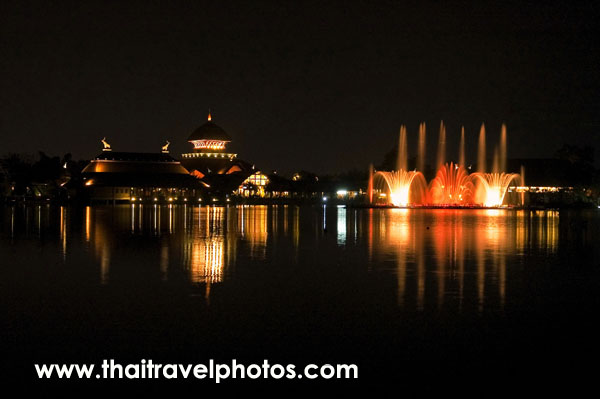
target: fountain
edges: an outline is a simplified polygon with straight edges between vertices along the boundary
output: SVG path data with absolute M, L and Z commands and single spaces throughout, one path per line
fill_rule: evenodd
M 446 130 L 443 121 L 442 121 L 440 125 L 440 129 L 438 146 L 438 150 L 436 167 L 439 168 L 443 166 L 445 162 L 446 150 Z
M 422 201 L 423 189 L 426 185 L 424 177 L 421 172 L 413 171 L 407 171 L 408 166 L 407 134 L 404 124 L 400 129 L 398 148 L 397 171 L 378 171 L 373 177 L 373 187 L 376 187 L 386 195 L 390 204 L 403 207 L 417 203 Z M 419 189 L 411 191 L 411 187 L 416 181 Z
M 500 147 L 499 154 L 500 158 L 500 162 L 499 166 L 501 172 L 506 170 L 507 146 L 507 139 L 506 126 L 503 122 L 501 129 Z
M 494 152 L 492 173 L 485 173 L 484 168 L 479 165 L 478 172 L 471 175 L 476 184 L 476 196 L 475 194 L 476 203 L 482 204 L 487 207 L 497 207 L 502 205 L 509 185 L 513 180 L 519 178 L 519 174 L 505 172 L 506 164 L 506 125 L 502 123 L 499 151 L 497 147 Z M 480 133 L 480 147 L 479 151 L 480 163 L 482 159 L 485 165 L 485 128 L 483 124 Z
M 381 171 L 377 172 L 374 176 L 374 183 L 380 182 L 384 182 L 385 185 L 382 191 L 387 191 L 386 195 L 392 205 L 404 207 L 416 204 L 422 201 L 418 200 L 418 195 L 413 195 L 416 191 L 415 189 L 411 194 L 411 187 L 415 181 L 420 181 L 422 178 L 422 182 L 425 183 L 423 175 L 419 172 L 413 171 L 397 170 L 399 171 L 389 171 L 391 172 Z M 377 187 L 381 188 L 381 184 Z
M 465 169 L 460 165 L 451 162 L 441 166 L 431 184 L 429 191 L 429 197 L 432 205 L 441 206 L 463 206 L 468 204 L 472 204 L 473 184 L 469 175 Z
M 461 129 L 461 136 L 459 148 L 459 160 L 458 165 L 462 167 L 465 167 L 465 135 L 464 126 L 462 126 Z
M 477 172 L 472 175 L 472 178 L 481 184 L 476 188 L 476 195 L 477 203 L 482 203 L 486 207 L 498 207 L 503 204 L 504 198 L 509 185 L 513 180 L 519 178 L 519 174 L 513 173 L 501 173 L 497 172 L 493 173 L 485 173 Z
M 373 204 L 373 181 L 374 169 L 373 164 L 369 164 L 369 171 L 368 186 L 367 190 L 369 199 L 369 204 Z
M 486 147 L 485 130 L 485 126 L 486 125 L 482 124 L 480 130 L 479 140 L 478 147 L 478 155 L 477 172 L 484 173 L 486 169 Z
M 477 172 L 469 174 L 465 159 L 465 129 L 461 126 L 458 163 L 446 162 L 446 126 L 441 121 L 437 157 L 437 174 L 428 187 L 422 172 L 425 167 L 425 123 L 419 124 L 417 170 L 408 171 L 408 156 L 406 127 L 401 125 L 399 137 L 397 171 L 369 171 L 369 202 L 373 203 L 373 190 L 378 191 L 388 204 L 401 207 L 420 205 L 430 206 L 453 207 L 473 206 L 496 207 L 502 206 L 508 188 L 512 181 L 519 178 L 519 174 L 506 172 L 506 155 L 507 141 L 506 126 L 502 124 L 499 147 L 495 147 L 491 173 L 487 173 L 486 154 L 486 137 L 485 124 L 481 125 L 478 142 L 477 165 Z
M 425 170 L 425 162 L 426 130 L 426 126 L 424 122 L 419 125 L 418 149 L 417 158 L 417 170 L 421 171 L 421 172 Z

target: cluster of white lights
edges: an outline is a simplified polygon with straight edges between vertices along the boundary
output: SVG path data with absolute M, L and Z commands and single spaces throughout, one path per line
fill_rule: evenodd
M 237 154 L 229 153 L 185 153 L 181 155 L 185 158 L 209 157 L 222 158 L 234 158 L 238 155 Z
M 142 198 L 131 197 L 130 200 L 131 201 L 141 201 L 144 199 Z M 177 197 L 174 198 L 169 196 L 168 201 L 173 202 L 171 201 L 177 200 Z M 157 197 L 153 197 L 153 201 L 157 202 L 158 200 L 158 198 Z M 197 199 L 198 202 L 202 202 L 202 199 L 200 198 Z M 186 202 L 188 201 L 188 198 L 186 198 L 182 199 Z
M 566 187 L 546 186 L 512 186 L 508 188 L 509 192 L 517 191 L 515 192 L 551 192 L 566 191 L 573 190 L 573 187 Z
M 195 149 L 202 149 L 221 150 L 225 148 L 226 142 L 227 141 L 213 140 L 199 140 L 195 141 L 192 141 L 193 144 Z

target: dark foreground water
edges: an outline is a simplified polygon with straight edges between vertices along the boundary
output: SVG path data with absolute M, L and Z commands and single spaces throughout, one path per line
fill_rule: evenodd
M 357 363 L 360 379 L 346 384 L 393 385 L 400 394 L 409 390 L 491 394 L 496 391 L 551 391 L 558 387 L 572 390 L 591 384 L 596 377 L 600 340 L 600 210 L 574 212 L 486 210 L 386 210 L 283 206 L 192 207 L 184 206 L 51 207 L 43 206 L 0 207 L 0 254 L 1 342 L 4 381 L 35 378 L 34 363 L 51 362 L 99 363 L 107 357 L 123 363 L 152 358 L 155 362 L 203 363 L 209 360 L 286 363 Z

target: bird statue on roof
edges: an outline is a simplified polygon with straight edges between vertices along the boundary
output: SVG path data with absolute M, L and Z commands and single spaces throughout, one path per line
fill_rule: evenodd
M 106 137 L 104 137 L 101 141 L 103 145 L 103 151 L 111 151 L 111 147 L 109 143 L 106 141 Z
M 165 145 L 163 146 L 162 147 L 162 152 L 165 153 L 169 153 L 168 148 L 170 144 L 171 143 L 167 140 Z

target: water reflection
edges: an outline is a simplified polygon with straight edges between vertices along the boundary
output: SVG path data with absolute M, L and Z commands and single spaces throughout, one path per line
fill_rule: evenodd
M 224 241 L 222 237 L 213 237 L 205 239 L 192 241 L 191 246 L 191 250 L 190 269 L 191 273 L 190 278 L 192 282 L 198 283 L 202 282 L 207 283 L 215 283 L 222 282 L 223 276 L 224 254 Z
M 493 306 L 502 308 L 506 302 L 507 290 L 507 281 L 510 277 L 507 258 L 533 250 L 547 254 L 554 253 L 557 249 L 559 233 L 559 220 L 557 211 L 531 212 L 527 211 L 487 210 L 408 210 L 395 209 L 381 213 L 368 212 L 368 235 L 366 239 L 370 256 L 374 264 L 385 265 L 392 258 L 395 262 L 398 304 L 404 305 L 409 299 L 416 309 L 424 309 L 426 298 L 437 307 L 442 309 L 449 300 L 460 311 L 465 305 L 474 306 L 480 311 L 484 310 L 487 300 L 494 302 Z
M 268 229 L 268 217 L 267 213 L 268 207 L 264 205 L 250 206 L 246 206 L 237 207 L 237 212 L 240 216 L 237 228 L 244 240 L 249 244 L 250 250 L 250 257 L 261 260 L 265 259 L 267 247 Z M 287 220 L 287 208 L 286 206 L 284 217 L 284 234 L 287 234 L 288 227 Z
M 336 273 L 351 273 L 352 265 L 374 277 L 381 276 L 393 285 L 384 287 L 401 308 L 418 310 L 451 308 L 460 311 L 471 310 L 502 309 L 515 292 L 514 286 L 530 262 L 555 254 L 567 242 L 591 242 L 598 233 L 597 224 L 578 219 L 567 219 L 557 211 L 360 209 L 329 206 L 309 207 L 287 206 L 232 206 L 144 205 L 137 204 L 115 207 L 4 207 L 2 214 L 3 252 L 36 242 L 45 248 L 44 262 L 75 266 L 91 272 L 98 284 L 113 284 L 138 280 L 142 283 L 152 279 L 163 283 L 182 282 L 203 289 L 208 300 L 212 287 L 249 274 L 272 263 L 273 271 L 292 266 L 305 269 L 343 265 Z
M 338 245 L 345 245 L 346 243 L 347 230 L 346 225 L 346 216 L 347 212 L 344 206 L 337 206 L 337 241 Z

